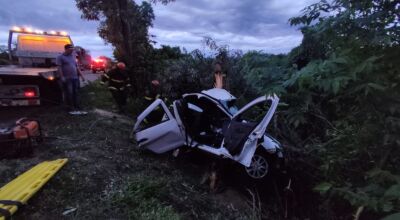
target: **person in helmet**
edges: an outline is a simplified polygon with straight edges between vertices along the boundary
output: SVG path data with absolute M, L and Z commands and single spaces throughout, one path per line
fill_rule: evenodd
M 158 99 L 162 99 L 165 103 L 167 101 L 162 97 L 161 92 L 161 85 L 159 81 L 155 79 L 151 81 L 149 88 L 146 90 L 144 98 L 144 104 L 146 107 L 153 103 L 153 102 Z M 155 124 L 161 121 L 164 115 L 164 111 L 159 106 L 147 116 L 143 121 L 147 124 Z
M 110 91 L 117 105 L 119 112 L 122 113 L 125 111 L 125 107 L 127 103 L 127 97 L 128 93 L 127 91 L 131 86 L 128 75 L 126 71 L 126 65 L 122 62 L 118 62 L 115 66 L 114 68 L 113 68 L 102 76 L 101 83 L 104 84 L 108 83 L 108 88 Z
M 150 84 L 150 87 L 146 90 L 144 98 L 146 104 L 150 105 L 152 102 L 161 97 L 161 93 L 160 82 L 157 80 L 152 80 Z

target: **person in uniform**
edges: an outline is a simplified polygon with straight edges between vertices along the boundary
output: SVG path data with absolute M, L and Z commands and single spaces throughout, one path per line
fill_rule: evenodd
M 162 99 L 165 103 L 166 100 L 164 100 L 161 94 L 161 86 L 159 81 L 157 80 L 152 80 L 150 84 L 150 87 L 146 90 L 144 98 L 144 102 L 145 106 L 147 106 L 151 105 L 154 101 L 158 99 Z M 165 113 L 162 109 L 160 105 L 149 114 L 144 120 L 145 124 L 149 126 L 153 124 L 156 124 L 162 121 L 162 119 Z
M 117 105 L 118 109 L 120 113 L 124 113 L 127 102 L 128 91 L 127 91 L 131 86 L 130 82 L 129 81 L 129 77 L 126 71 L 126 65 L 122 62 L 118 62 L 115 67 L 103 75 L 102 76 L 101 83 L 104 84 L 108 83 L 108 88 L 110 91 Z

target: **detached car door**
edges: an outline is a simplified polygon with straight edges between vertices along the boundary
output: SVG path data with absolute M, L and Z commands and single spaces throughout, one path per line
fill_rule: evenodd
M 249 103 L 237 112 L 232 118 L 230 123 L 228 127 L 224 133 L 224 146 L 229 152 L 232 156 L 237 155 L 242 152 L 242 150 L 247 140 L 250 139 L 255 140 L 262 137 L 275 111 L 279 101 L 279 98 L 275 95 L 271 96 L 263 96 L 256 99 Z
M 177 148 L 183 145 L 185 141 L 184 136 L 178 126 L 177 122 L 163 101 L 159 99 L 157 99 L 147 108 L 138 116 L 137 121 L 134 126 L 133 133 L 139 147 L 147 149 L 156 153 L 163 153 Z

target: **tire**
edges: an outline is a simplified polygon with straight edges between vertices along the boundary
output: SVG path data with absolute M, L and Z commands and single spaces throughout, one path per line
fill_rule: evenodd
M 246 173 L 251 179 L 260 180 L 264 179 L 269 176 L 269 175 L 271 171 L 272 165 L 270 161 L 267 157 L 265 153 L 261 153 L 257 152 L 253 155 L 250 166 L 244 168 Z
M 96 71 L 97 70 L 92 70 L 92 74 L 93 72 L 95 75 Z
M 278 188 L 282 189 L 282 187 L 286 186 L 290 177 L 288 176 L 286 168 L 283 160 L 277 157 L 276 154 L 272 154 L 268 153 L 262 149 L 258 149 L 255 153 L 252 159 L 251 166 L 242 168 L 244 175 L 246 175 L 247 180 L 253 183 L 262 185 L 269 184 L 273 182 L 277 184 Z M 254 171 L 257 165 L 257 164 L 253 164 L 258 161 L 258 164 L 265 168 L 261 168 L 262 171 L 264 170 L 264 172 L 259 172 Z

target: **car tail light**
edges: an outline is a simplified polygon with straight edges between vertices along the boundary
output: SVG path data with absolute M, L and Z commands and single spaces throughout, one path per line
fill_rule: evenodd
M 25 89 L 24 90 L 24 96 L 28 98 L 33 97 L 37 96 L 36 95 L 36 90 L 33 88 L 27 88 Z

